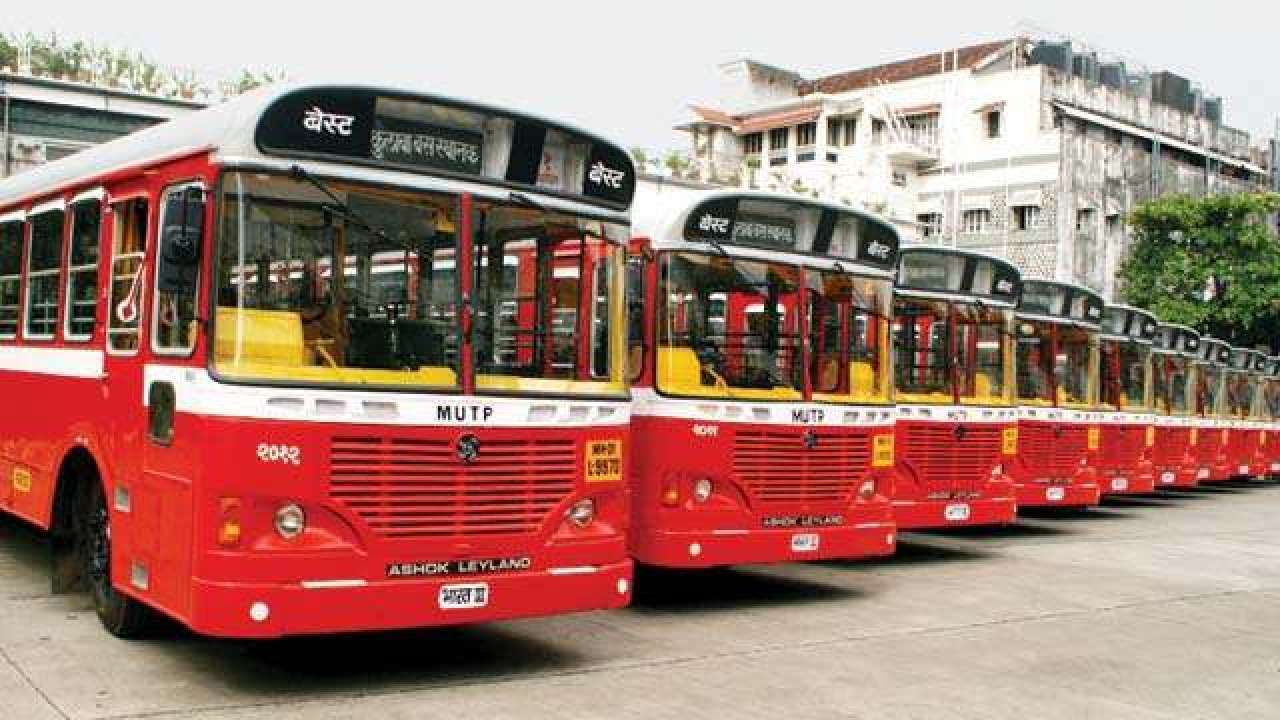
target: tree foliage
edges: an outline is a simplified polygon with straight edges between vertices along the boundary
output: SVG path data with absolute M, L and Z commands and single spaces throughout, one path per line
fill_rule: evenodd
M 1280 194 L 1263 192 L 1205 196 L 1169 196 L 1140 205 L 1128 219 L 1135 242 L 1120 272 L 1125 302 L 1151 310 L 1164 322 L 1182 323 L 1241 347 L 1264 344 L 1276 351 L 1280 332 L 1280 244 L 1268 218 L 1280 208 Z
M 139 53 L 80 40 L 67 42 L 54 33 L 44 38 L 33 34 L 0 33 L 0 69 L 20 70 L 35 76 L 60 79 L 156 95 L 206 100 L 243 93 L 255 87 L 282 79 L 284 73 L 243 70 L 239 75 L 211 83 L 192 70 L 166 67 Z

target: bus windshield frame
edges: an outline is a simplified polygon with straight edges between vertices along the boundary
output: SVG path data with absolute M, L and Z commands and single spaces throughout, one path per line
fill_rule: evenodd
M 216 196 L 208 365 L 212 377 L 227 383 L 457 393 L 473 390 L 485 394 L 620 398 L 626 396 L 622 280 L 627 224 L 540 207 L 533 203 L 504 203 L 466 194 L 392 187 L 339 178 L 309 182 L 299 177 L 228 167 L 221 175 Z M 484 349 L 477 333 L 491 326 L 493 316 L 545 320 L 543 345 L 571 343 L 566 364 L 563 351 L 545 354 L 548 360 L 537 367 L 500 367 L 477 354 Z M 528 246 L 503 255 L 504 271 L 514 253 L 516 273 L 489 276 L 483 256 L 497 224 L 514 233 Z M 456 262 L 467 245 L 473 248 L 473 258 L 463 258 L 473 292 L 463 294 Z M 556 327 L 554 313 L 564 314 L 561 299 L 572 303 L 572 333 Z M 482 303 L 487 281 L 499 283 L 496 311 Z M 559 266 L 566 255 L 575 256 L 577 275 L 566 282 Z M 526 301 L 541 308 L 529 314 L 510 310 Z M 525 283 L 536 278 L 546 293 L 526 292 Z M 258 277 L 270 278 L 270 287 L 258 288 Z
M 1135 413 L 1151 412 L 1152 406 L 1150 389 L 1152 385 L 1151 368 L 1152 348 L 1147 344 L 1103 335 L 1099 343 L 1100 366 L 1099 377 L 1099 405 L 1105 410 Z
M 1162 416 L 1187 416 L 1191 414 L 1189 384 L 1194 363 L 1191 358 L 1181 353 L 1157 350 L 1152 355 L 1153 375 L 1153 411 Z

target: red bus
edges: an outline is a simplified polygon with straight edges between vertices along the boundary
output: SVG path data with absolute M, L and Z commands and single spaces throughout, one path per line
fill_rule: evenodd
M 1261 467 L 1257 457 L 1261 446 L 1262 439 L 1263 385 L 1266 355 L 1259 351 L 1235 346 L 1231 351 L 1226 383 L 1225 399 L 1229 425 L 1225 460 L 1227 478 L 1250 477 L 1265 474 L 1265 468 Z
M 1097 464 L 1102 435 L 1097 416 L 1099 365 L 1098 340 L 1105 303 L 1100 295 L 1088 289 L 1065 283 L 1025 278 L 1016 315 L 1016 394 L 1018 406 L 1018 452 L 1007 468 L 1015 483 L 1018 507 L 1051 506 L 1081 507 L 1099 504 L 1101 493 Z
M 635 171 L 626 152 L 583 131 L 495 108 L 396 90 L 349 86 L 293 86 L 265 89 L 0 182 L 0 383 L 12 407 L 44 406 L 44 412 L 0 417 L 0 507 L 52 533 L 56 588 L 87 587 L 106 629 L 123 637 L 138 633 L 155 610 L 211 636 L 255 637 L 451 624 L 622 606 L 629 600 L 632 566 L 626 552 L 625 450 L 629 433 L 623 276 Z
M 1195 421 L 1191 435 L 1192 454 L 1196 465 L 1196 481 L 1201 482 L 1219 482 L 1229 479 L 1231 472 L 1227 449 L 1230 435 L 1226 395 L 1227 378 L 1231 351 L 1229 346 L 1221 340 L 1207 336 L 1201 338 L 1196 364 L 1192 406 Z
M 1021 291 L 1021 276 L 1013 265 L 996 257 L 934 246 L 910 246 L 901 252 L 894 304 L 894 377 L 897 403 L 896 448 L 899 472 L 894 497 L 895 518 L 900 529 L 1013 523 L 1016 513 L 1016 495 L 1008 467 L 1018 448 L 1017 410 L 1014 406 L 1013 314 Z
M 1162 324 L 1158 329 L 1153 348 L 1152 364 L 1153 369 L 1154 440 L 1151 455 L 1158 488 L 1193 487 L 1197 484 L 1198 465 L 1192 451 L 1198 432 L 1198 420 L 1191 416 L 1195 409 L 1195 363 L 1200 347 L 1200 335 L 1195 331 L 1182 325 Z
M 633 242 L 628 283 L 633 369 L 631 552 L 636 561 L 657 566 L 695 568 L 738 564 L 888 555 L 897 547 L 891 504 L 893 488 L 893 414 L 889 375 L 888 313 L 899 237 L 889 224 L 847 207 L 788 196 L 750 192 L 705 193 L 669 212 L 654 212 L 658 225 Z
M 1101 434 L 1097 463 L 1103 495 L 1143 494 L 1155 491 L 1156 480 L 1151 461 L 1151 454 L 1155 439 L 1154 416 L 1152 412 L 1151 350 L 1159 324 L 1154 315 L 1143 310 L 1123 305 L 1108 305 L 1105 309 L 1100 338 L 1100 375 L 1101 389 L 1099 421 Z

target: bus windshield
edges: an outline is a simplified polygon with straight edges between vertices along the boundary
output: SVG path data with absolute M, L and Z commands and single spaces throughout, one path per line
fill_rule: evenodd
M 1019 319 L 1017 323 L 1017 397 L 1020 404 L 1027 405 L 1052 406 L 1054 404 L 1053 383 L 1055 368 L 1052 345 L 1053 324 L 1041 320 Z
M 891 300 L 892 284 L 889 280 L 853 276 L 844 272 L 809 270 L 806 275 L 810 313 L 811 381 L 815 400 L 827 402 L 888 402 L 889 396 L 887 338 L 887 315 Z
M 1270 378 L 1265 381 L 1264 394 L 1264 411 L 1269 419 L 1276 420 L 1280 420 L 1280 380 Z
M 1091 406 L 1093 398 L 1091 376 L 1094 363 L 1094 335 L 1086 329 L 1072 326 L 1061 325 L 1057 328 L 1055 370 L 1056 401 L 1061 406 L 1079 408 Z
M 453 389 L 461 387 L 459 292 L 457 280 L 459 201 L 457 196 L 427 192 L 380 189 L 336 181 L 323 185 L 275 175 L 235 172 L 223 176 L 217 274 L 213 366 L 224 377 L 278 382 Z M 622 291 L 611 262 L 620 256 L 625 228 L 544 211 L 478 203 L 472 221 L 476 252 L 474 345 L 478 388 L 573 393 L 623 392 L 621 364 L 612 362 L 614 348 L 609 297 Z
M 802 399 L 803 385 L 800 364 L 799 298 L 800 270 L 791 265 L 699 253 L 671 252 L 661 257 L 657 310 L 657 386 L 664 393 L 692 396 L 787 400 Z
M 1227 374 L 1226 389 L 1227 410 L 1231 417 L 1245 418 L 1250 416 L 1253 406 L 1253 396 L 1254 384 L 1251 377 L 1247 373 L 1236 371 L 1232 371 Z
M 1188 413 L 1188 385 L 1191 363 L 1188 358 L 1170 353 L 1158 353 L 1153 356 L 1155 410 L 1162 415 L 1184 415 Z
M 1101 375 L 1103 380 L 1101 401 L 1108 409 L 1130 412 L 1141 412 L 1147 409 L 1148 362 L 1152 352 L 1149 347 L 1141 344 L 1109 339 L 1104 339 L 1101 343 Z

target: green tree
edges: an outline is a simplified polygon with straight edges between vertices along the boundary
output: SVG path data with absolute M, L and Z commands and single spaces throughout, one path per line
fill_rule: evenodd
M 1163 321 L 1185 324 L 1239 346 L 1265 344 L 1275 350 L 1280 329 L 1280 245 L 1267 217 L 1280 209 L 1280 194 L 1261 192 L 1200 197 L 1170 196 L 1140 205 L 1128 219 L 1134 240 L 1131 252 L 1120 271 L 1125 301 L 1152 311 Z

